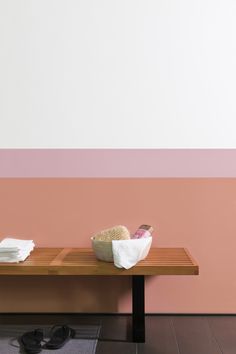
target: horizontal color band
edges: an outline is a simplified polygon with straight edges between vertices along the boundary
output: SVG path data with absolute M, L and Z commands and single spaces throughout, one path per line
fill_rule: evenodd
M 236 149 L 0 149 L 0 177 L 79 177 L 83 178 L 104 177 L 202 177 L 236 177 Z

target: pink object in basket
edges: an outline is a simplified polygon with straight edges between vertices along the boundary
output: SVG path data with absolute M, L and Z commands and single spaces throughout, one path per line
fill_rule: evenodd
M 131 237 L 132 239 L 136 239 L 150 237 L 153 231 L 153 227 L 149 225 L 141 225 L 138 229 Z

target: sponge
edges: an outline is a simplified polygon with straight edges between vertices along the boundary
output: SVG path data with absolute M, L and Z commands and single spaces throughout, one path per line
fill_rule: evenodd
M 101 231 L 95 235 L 94 234 L 94 239 L 96 240 L 100 240 L 109 242 L 113 240 L 125 240 L 130 239 L 130 233 L 128 229 L 124 226 L 123 225 L 120 225 Z

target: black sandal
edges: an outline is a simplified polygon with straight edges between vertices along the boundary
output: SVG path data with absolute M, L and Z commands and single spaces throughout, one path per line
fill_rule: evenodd
M 61 348 L 68 342 L 70 338 L 74 338 L 75 334 L 75 330 L 71 328 L 66 325 L 56 325 L 54 326 L 53 326 L 50 332 L 50 338 L 48 342 L 47 341 L 43 348 L 52 349 L 57 349 Z
M 42 330 L 38 329 L 36 329 L 33 331 L 24 333 L 19 339 L 18 339 L 21 346 L 22 347 L 23 347 L 25 353 L 32 354 L 37 354 L 41 352 L 42 348 L 41 342 L 43 339 L 43 334 Z

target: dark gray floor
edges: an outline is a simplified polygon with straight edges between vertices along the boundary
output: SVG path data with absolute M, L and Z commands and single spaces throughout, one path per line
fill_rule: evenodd
M 102 315 L 104 316 L 93 315 L 0 315 L 0 324 L 10 324 L 43 323 L 54 324 L 58 323 L 83 324 L 94 324 L 101 325 L 101 331 L 96 353 L 101 354 L 200 354 L 236 354 L 236 316 L 210 316 L 168 315 L 154 315 L 146 316 L 146 342 L 138 344 L 130 342 L 130 323 L 131 317 L 123 315 Z

